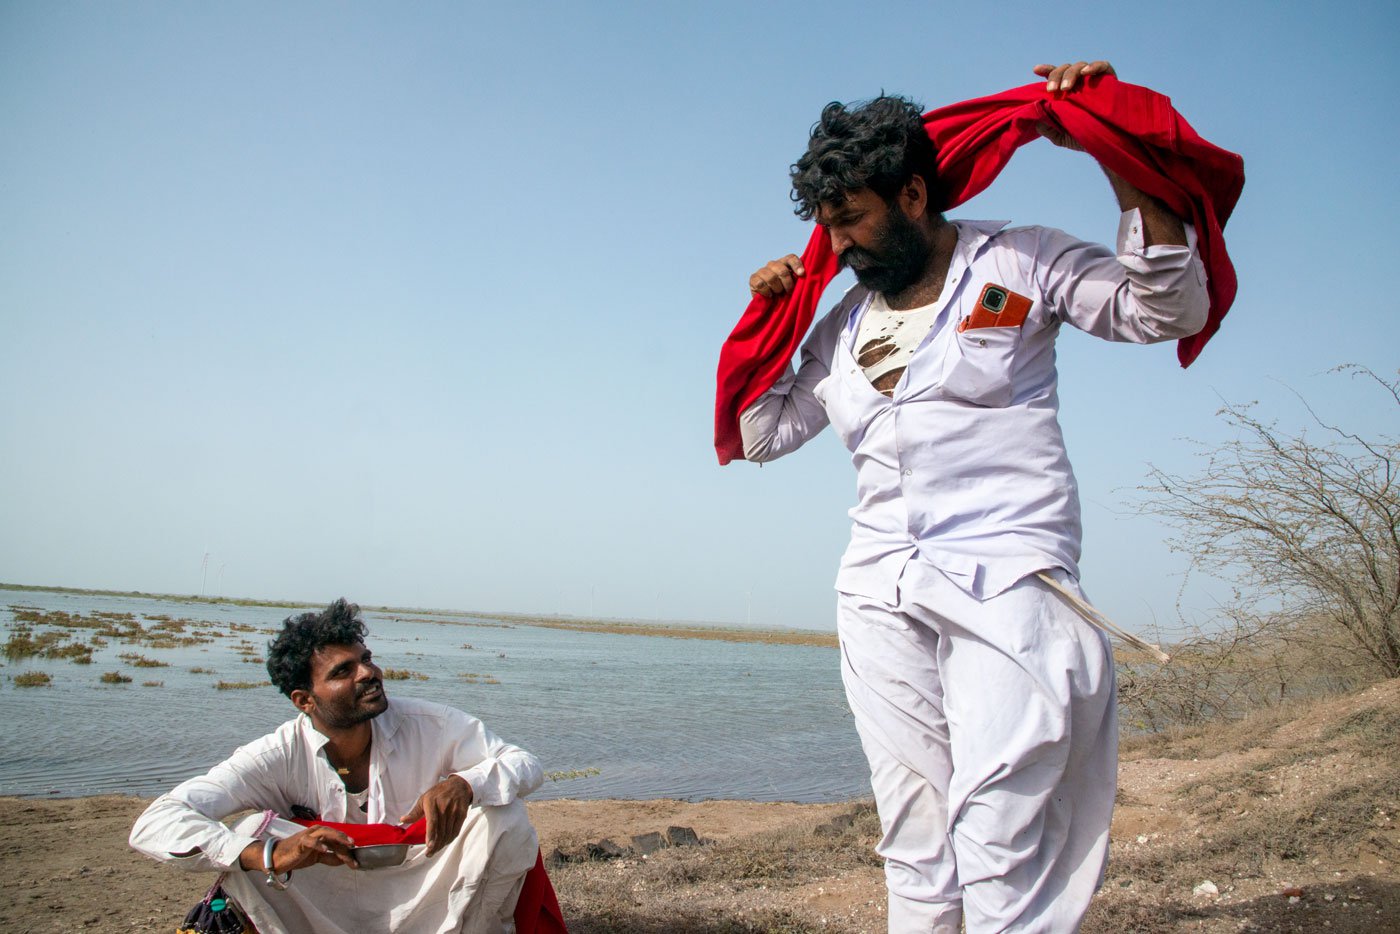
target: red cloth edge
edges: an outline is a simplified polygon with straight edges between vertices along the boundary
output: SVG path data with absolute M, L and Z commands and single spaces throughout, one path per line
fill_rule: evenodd
M 1219 327 L 1236 295 L 1237 279 L 1224 242 L 1222 230 L 1238 200 L 1244 183 L 1243 158 L 1206 141 L 1174 110 L 1168 97 L 1106 75 L 1091 77 L 1076 92 L 1048 94 L 1038 82 L 928 112 L 924 125 L 938 148 L 938 173 L 948 195 L 945 210 L 958 206 L 986 188 L 1019 147 L 1039 136 L 1034 124 L 1045 119 L 1057 123 L 1091 155 L 1143 191 L 1158 198 L 1196 227 L 1200 254 L 1208 275 L 1209 315 L 1203 331 L 1177 342 L 1180 366 L 1190 366 Z M 717 373 L 715 448 L 721 466 L 744 457 L 738 427 L 738 414 L 776 382 L 802 342 L 825 288 L 837 272 L 837 260 L 818 227 L 801 256 L 807 272 L 794 290 L 776 302 L 754 296 L 721 349 Z
M 518 899 L 514 915 L 516 934 L 567 934 L 567 929 L 558 903 L 556 894 L 543 862 L 542 854 L 537 853 L 536 865 L 526 874 Z

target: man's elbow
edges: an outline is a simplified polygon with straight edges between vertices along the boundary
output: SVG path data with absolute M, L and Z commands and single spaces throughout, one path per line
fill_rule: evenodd
M 150 808 L 137 819 L 129 834 L 128 844 L 132 849 L 148 857 L 159 860 L 169 859 L 175 855 L 165 852 L 160 845 L 159 835 L 155 831 L 152 821 L 148 820 Z
M 1141 339 L 1148 344 L 1185 338 L 1196 334 L 1204 328 L 1209 317 L 1210 299 L 1203 274 L 1197 269 L 1197 275 L 1188 283 L 1179 284 L 1172 292 L 1163 293 L 1155 297 L 1139 319 L 1141 323 Z
M 1156 338 L 1161 341 L 1183 339 L 1199 333 L 1206 325 L 1209 314 L 1209 299 L 1203 289 L 1199 298 L 1183 304 L 1175 315 L 1159 321 Z
M 760 464 L 776 459 L 780 455 L 777 450 L 776 439 L 772 436 L 752 437 L 744 436 L 743 441 L 743 455 L 745 460 Z

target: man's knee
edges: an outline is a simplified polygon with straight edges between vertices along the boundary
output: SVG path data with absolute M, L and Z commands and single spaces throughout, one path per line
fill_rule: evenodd
M 491 858 L 493 865 L 503 869 L 519 866 L 527 870 L 534 864 L 538 851 L 538 838 L 529 818 L 524 802 L 518 799 L 506 805 L 480 807 L 478 821 L 481 831 L 489 838 L 492 854 Z

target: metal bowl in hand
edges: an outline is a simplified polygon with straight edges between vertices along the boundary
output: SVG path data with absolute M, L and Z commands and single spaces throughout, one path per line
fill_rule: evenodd
M 405 861 L 410 844 L 382 844 L 351 848 L 350 852 L 360 869 L 376 869 L 397 866 Z

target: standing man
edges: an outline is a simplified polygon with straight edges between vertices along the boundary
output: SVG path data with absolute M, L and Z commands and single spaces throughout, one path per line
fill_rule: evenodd
M 816 220 L 859 282 L 808 335 L 797 372 L 790 371 L 739 417 L 745 459 L 762 462 L 789 454 L 830 423 L 851 452 L 858 479 L 851 538 L 836 580 L 843 681 L 871 772 L 883 833 L 891 932 L 970 932 L 1075 931 L 1103 874 L 1115 788 L 1117 732 L 1112 654 L 1107 639 L 1039 575 L 1045 574 L 1077 597 L 1081 526 L 1077 491 L 1058 423 L 1054 340 L 1065 323 L 1107 340 L 1149 343 L 1193 335 L 1205 324 L 1209 302 L 1193 230 L 1160 204 L 1109 172 L 1122 214 L 1116 253 L 1052 229 L 944 219 L 934 150 L 915 103 L 882 96 L 859 106 L 827 105 L 791 175 L 798 216 Z M 755 296 L 783 296 L 806 271 L 791 254 L 756 271 L 748 283 Z M 1036 67 L 1049 91 L 1073 93 L 1085 75 L 1113 73 L 1107 62 Z M 1041 131 L 1063 146 L 1074 144 L 1048 125 Z
M 224 871 L 224 887 L 261 933 L 358 934 L 365 932 L 502 932 L 514 930 L 512 915 L 524 876 L 537 860 L 538 843 L 521 798 L 542 784 L 542 769 L 534 756 L 497 738 L 480 721 L 449 707 L 410 699 L 388 700 L 380 672 L 363 640 L 367 633 L 356 606 L 340 599 L 321 612 L 289 617 L 268 651 L 267 666 L 271 679 L 301 713 L 273 732 L 239 749 L 205 775 L 188 780 L 151 804 L 134 825 L 129 844 L 145 855 L 189 870 Z M 249 809 L 344 824 L 426 822 L 426 846 L 413 846 L 404 865 L 370 872 L 358 870 L 350 836 L 333 828 L 263 820 L 258 814 L 227 828 L 220 819 Z

